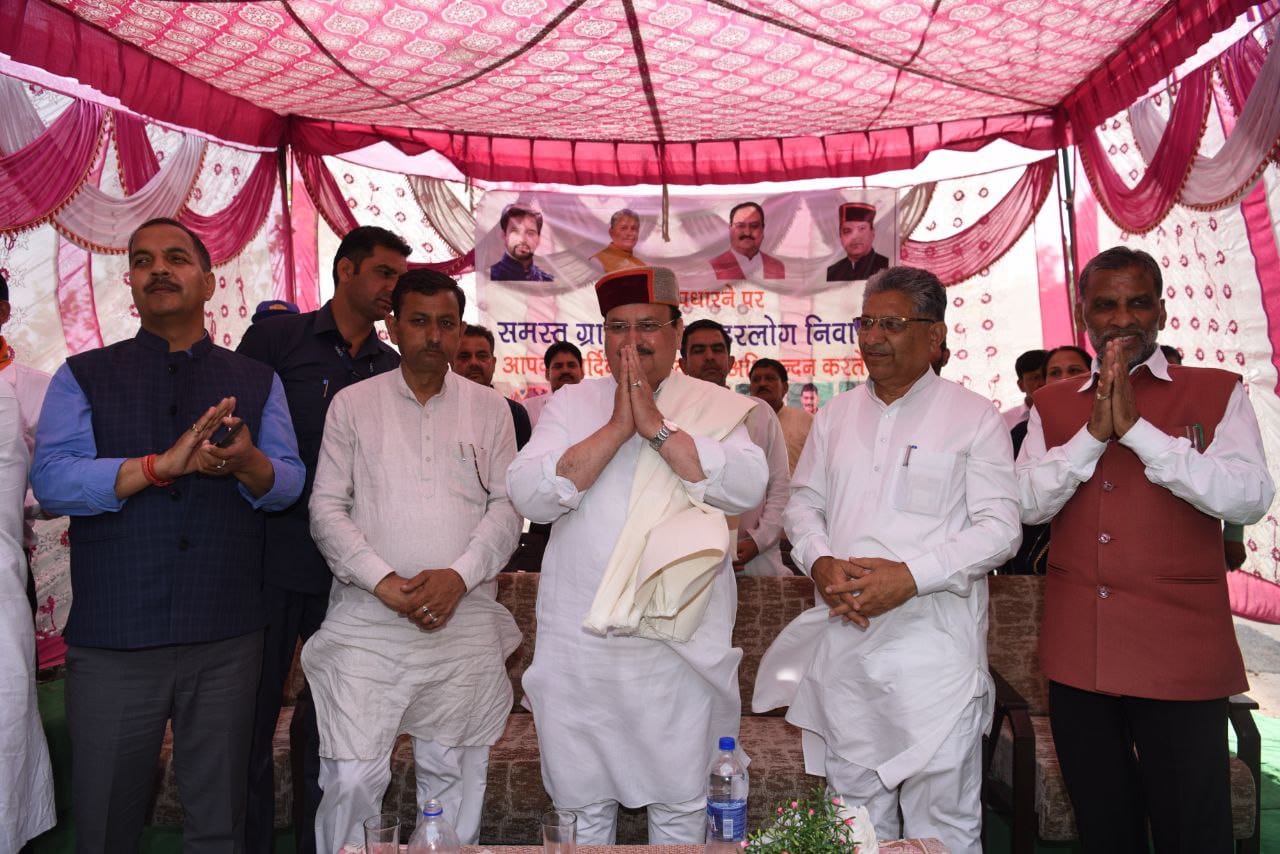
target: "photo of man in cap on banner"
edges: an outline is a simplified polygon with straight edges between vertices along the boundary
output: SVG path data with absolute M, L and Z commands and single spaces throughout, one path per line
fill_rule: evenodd
M 862 281 L 889 266 L 889 259 L 872 248 L 875 235 L 874 223 L 877 209 L 874 205 L 860 202 L 853 202 L 839 205 L 839 240 L 846 255 L 827 267 L 826 281 Z

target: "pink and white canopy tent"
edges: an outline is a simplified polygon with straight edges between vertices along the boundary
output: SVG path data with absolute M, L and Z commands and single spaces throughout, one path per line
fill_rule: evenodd
M 1170 340 L 1187 350 L 1190 363 L 1223 364 L 1247 374 L 1273 455 L 1280 459 L 1280 267 L 1276 244 L 1280 197 L 1275 160 L 1280 124 L 1280 62 L 1267 62 L 1269 38 L 1244 38 L 1217 59 L 1147 97 L 1208 39 L 1249 13 L 1259 23 L 1275 18 L 1280 1 L 1218 0 L 325 0 L 184 3 L 162 0 L 3 0 L 0 11 L 0 70 L 23 78 L 18 64 L 87 85 L 68 107 L 0 84 L 0 267 L 25 252 L 28 288 L 36 277 L 55 310 L 14 305 L 30 328 L 63 335 L 31 335 L 18 349 L 44 366 L 133 329 L 126 292 L 119 287 L 121 238 L 144 212 L 177 216 L 211 238 L 223 284 L 210 309 L 219 343 L 235 343 L 255 299 L 283 295 L 313 306 L 323 268 L 316 236 L 326 222 L 339 233 L 355 219 L 428 220 L 414 250 L 456 273 L 472 264 L 465 228 L 445 223 L 448 193 L 400 175 L 398 186 L 335 159 L 384 141 L 411 155 L 433 152 L 475 182 L 609 186 L 723 184 L 863 177 L 915 166 L 936 150 L 976 151 L 999 139 L 1044 152 L 1045 158 L 1011 177 L 989 176 L 966 188 L 943 180 L 904 227 L 901 259 L 936 270 L 953 289 L 953 349 L 960 348 L 957 378 L 1008 403 L 1010 355 L 1042 341 L 1039 327 L 1019 328 L 1013 292 L 1040 289 L 1027 302 L 1060 330 L 1068 327 L 1062 253 L 1052 196 L 1056 150 L 1077 145 L 1088 181 L 1077 186 L 1078 256 L 1124 239 L 1153 252 L 1170 270 Z M 1252 545 L 1252 567 L 1280 576 L 1280 522 L 1270 517 Z
M 1255 4 L 1244 0 L 831 0 L 296 0 L 232 3 L 155 0 L 9 0 L 0 11 L 0 53 L 93 86 L 135 112 L 237 143 L 331 155 L 386 139 L 410 154 L 434 149 L 474 179 L 604 185 L 734 183 L 867 175 L 914 165 L 934 148 L 973 149 L 1000 138 L 1034 148 L 1057 149 L 1139 98 L 1210 37 Z

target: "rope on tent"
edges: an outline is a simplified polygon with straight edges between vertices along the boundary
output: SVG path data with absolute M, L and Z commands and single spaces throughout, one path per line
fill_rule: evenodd
M 665 132 L 660 114 L 643 41 L 640 32 L 639 20 L 632 0 L 621 0 L 631 35 L 638 71 L 655 130 L 655 141 L 658 166 L 662 187 L 662 235 L 665 242 L 670 242 L 669 221 L 669 191 L 666 170 Z

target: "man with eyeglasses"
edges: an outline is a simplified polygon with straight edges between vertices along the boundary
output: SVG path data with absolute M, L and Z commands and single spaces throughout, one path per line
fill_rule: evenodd
M 553 524 L 540 581 L 537 646 L 522 683 L 537 724 L 544 782 L 557 808 L 576 811 L 579 843 L 608 845 L 614 841 L 618 806 L 647 807 L 650 844 L 699 844 L 705 839 L 706 773 L 717 736 L 737 736 L 740 719 L 736 653 L 730 646 L 737 591 L 726 514 L 739 514 L 761 503 L 768 474 L 763 456 L 743 425 L 752 399 L 672 370 L 682 331 L 676 276 L 666 268 L 640 268 L 607 274 L 595 286 L 605 329 L 605 351 L 612 375 L 562 387 L 547 403 L 535 434 L 508 471 L 515 508 L 533 521 Z
M 936 837 L 954 852 L 981 852 L 981 739 L 990 721 L 994 692 L 986 666 L 987 574 L 1013 553 L 1021 534 L 1009 436 L 990 401 L 934 374 L 929 363 L 944 337 L 946 296 L 936 276 L 923 270 L 895 266 L 869 279 L 856 328 L 870 382 L 837 396 L 818 413 L 796 469 L 784 522 L 797 564 L 810 574 L 823 601 L 786 627 L 762 662 L 753 703 L 756 712 L 790 704 L 787 719 L 804 730 L 805 766 L 851 802 L 866 804 L 880 838 Z
M 455 281 L 442 273 L 421 269 L 404 273 L 393 292 L 388 329 L 401 354 L 400 368 L 342 390 L 329 409 L 311 502 L 311 532 L 334 574 L 327 617 L 303 649 L 302 662 L 314 696 L 320 735 L 320 783 L 323 793 L 316 820 L 317 846 L 331 852 L 362 841 L 361 822 L 379 811 L 391 775 L 390 756 L 398 734 L 412 735 L 419 809 L 428 797 L 440 799 L 464 843 L 474 844 L 478 838 L 490 746 L 501 736 L 513 697 L 503 662 L 520 641 L 511 613 L 496 602 L 494 578 L 516 546 L 521 524 L 507 497 L 504 472 L 516 453 L 511 419 L 502 395 L 449 371 L 450 358 L 459 346 L 465 297 Z M 448 524 L 423 524 L 434 518 Z

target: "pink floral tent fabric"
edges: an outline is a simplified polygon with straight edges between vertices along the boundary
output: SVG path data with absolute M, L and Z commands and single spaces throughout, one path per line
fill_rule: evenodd
M 14 59 L 91 84 L 139 113 L 199 130 L 232 142 L 333 154 L 387 139 L 411 154 L 434 148 L 472 178 L 622 185 L 641 183 L 728 183 L 867 174 L 914 165 L 936 147 L 973 149 L 999 137 L 1040 149 L 1069 143 L 1072 125 L 1089 127 L 1129 105 L 1202 43 L 1254 4 L 1243 0 L 958 0 L 568 0 L 384 0 L 188 3 L 157 0 L 26 0 L 0 8 L 0 50 Z

